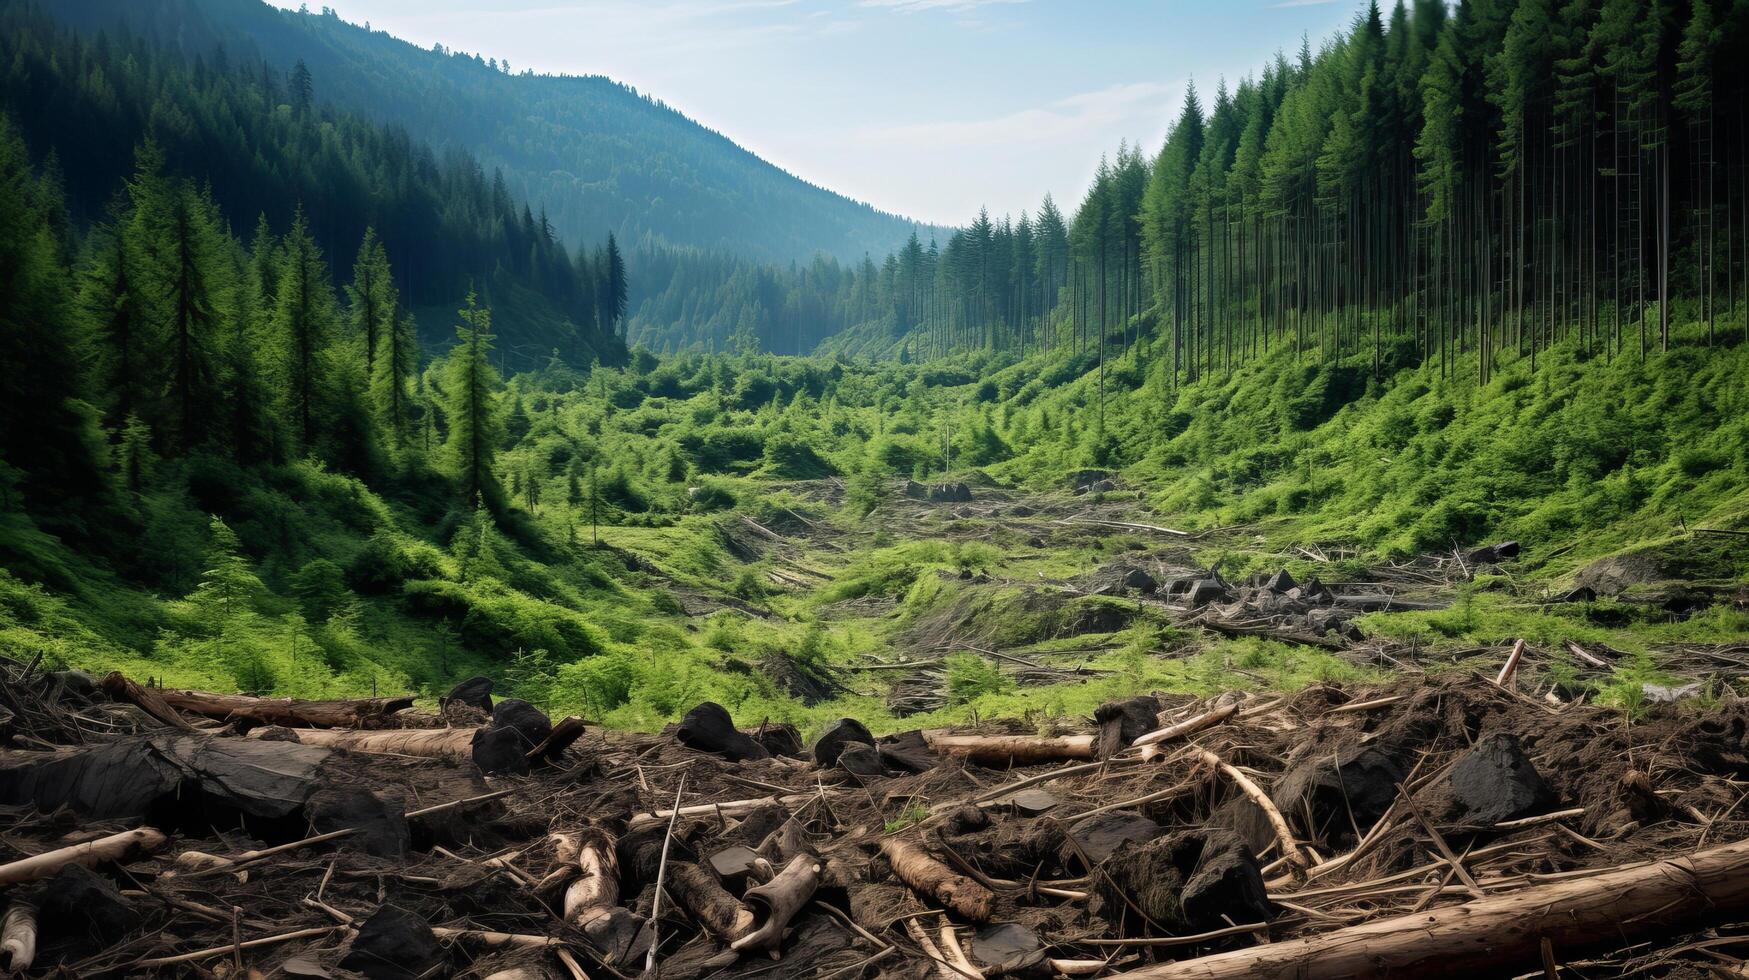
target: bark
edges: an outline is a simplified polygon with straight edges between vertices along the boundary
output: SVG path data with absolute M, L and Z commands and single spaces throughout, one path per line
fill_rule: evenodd
M 47 852 L 0 865 L 0 886 L 14 885 L 51 876 L 67 865 L 90 867 L 105 863 L 123 860 L 136 851 L 149 854 L 161 849 L 167 842 L 167 836 L 157 829 L 146 827 L 118 833 L 84 843 Z
M 178 729 L 185 731 L 196 731 L 195 727 L 174 710 L 156 691 L 133 682 L 118 672 L 112 672 L 102 679 L 100 686 L 111 698 L 133 704 L 157 720 Z
M 1709 920 L 1730 920 L 1749 908 L 1749 841 L 1741 841 L 1672 859 L 1626 866 L 1593 876 L 1532 887 L 1441 909 L 1376 920 L 1308 937 L 1121 973 L 1131 980 L 1235 980 L 1254 977 L 1313 980 L 1414 975 L 1418 980 L 1534 971 L 1544 939 L 1563 950 L 1597 946 L 1614 949 L 1644 938 L 1668 937 Z
M 299 728 L 365 728 L 382 727 L 389 722 L 389 716 L 412 705 L 413 697 L 313 701 L 285 698 L 265 698 L 242 695 L 226 695 L 187 690 L 164 690 L 156 692 L 166 704 L 175 709 L 230 722 L 245 721 L 253 723 Z
M 472 741 L 476 730 L 468 728 L 422 729 L 374 732 L 321 729 L 300 730 L 296 733 L 298 743 L 368 753 L 403 755 L 430 758 L 444 758 L 467 762 L 472 762 Z
M 585 733 L 585 722 L 577 716 L 567 716 L 555 725 L 545 739 L 528 751 L 527 755 L 528 761 L 532 764 L 551 760 L 559 756 Z
M 896 876 L 914 891 L 934 898 L 961 917 L 969 921 L 982 922 L 989 920 L 994 895 L 988 888 L 954 872 L 916 845 L 894 838 L 881 841 L 881 851 L 891 865 Z
M 37 938 L 36 909 L 30 904 L 15 900 L 7 910 L 0 924 L 0 967 L 9 973 L 23 973 L 30 968 L 34 960 Z
M 746 892 L 743 900 L 754 910 L 756 927 L 730 944 L 735 951 L 776 949 L 781 942 L 784 930 L 793 917 L 808 903 L 817 888 L 820 866 L 817 859 L 808 853 L 796 856 L 772 881 Z
M 1006 767 L 1032 765 L 1056 761 L 1094 758 L 1096 737 L 1092 735 L 1074 735 L 1058 737 L 953 735 L 925 732 L 925 739 L 935 751 L 981 765 Z
M 724 889 L 710 873 L 690 862 L 680 862 L 670 869 L 670 878 L 667 884 L 676 899 L 705 929 L 724 942 L 733 942 L 751 930 L 755 921 L 755 914 Z
M 582 927 L 601 912 L 617 905 L 619 897 L 619 872 L 613 837 L 598 828 L 587 828 L 578 835 L 577 866 L 579 875 L 568 887 L 563 901 L 564 916 L 567 921 Z

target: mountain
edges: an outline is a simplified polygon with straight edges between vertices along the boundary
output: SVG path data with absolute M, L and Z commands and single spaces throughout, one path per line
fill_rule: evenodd
M 629 244 L 646 240 L 725 251 L 765 261 L 805 261 L 820 251 L 847 260 L 892 251 L 917 227 L 914 223 L 806 182 L 648 96 L 603 76 L 511 75 L 477 55 L 419 47 L 332 14 L 286 11 L 255 0 L 61 0 L 47 6 L 54 16 L 83 31 L 124 28 L 182 48 L 189 56 L 263 59 L 287 78 L 300 61 L 308 67 L 318 99 L 383 122 L 396 123 L 440 150 L 457 147 L 476 155 L 488 170 L 501 169 L 511 193 L 544 208 L 558 233 L 569 241 L 596 240 L 609 230 Z

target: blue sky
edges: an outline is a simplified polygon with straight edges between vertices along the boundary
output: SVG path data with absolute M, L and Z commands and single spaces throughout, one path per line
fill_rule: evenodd
M 1156 150 L 1191 78 L 1206 95 L 1223 75 L 1231 81 L 1257 70 L 1277 49 L 1296 50 L 1304 33 L 1316 44 L 1356 16 L 1357 0 L 712 0 L 328 0 L 341 15 L 427 46 L 433 43 L 510 61 L 513 70 L 606 74 L 668 103 L 795 174 L 878 207 L 926 220 L 960 225 L 985 204 L 997 215 L 1033 209 L 1047 190 L 1067 207 L 1079 197 L 1100 156 L 1126 139 Z

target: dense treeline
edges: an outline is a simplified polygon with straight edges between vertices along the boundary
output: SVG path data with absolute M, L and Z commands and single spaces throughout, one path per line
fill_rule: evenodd
M 654 99 L 605 77 L 536 75 L 495 59 L 445 48 L 422 49 L 366 25 L 348 24 L 330 10 L 284 10 L 258 0 L 86 0 L 53 5 L 52 15 L 90 31 L 121 26 L 208 59 L 220 44 L 236 59 L 262 60 L 288 75 L 300 59 L 314 72 L 326 101 L 375 120 L 395 123 L 436 147 L 462 147 L 504 174 L 513 196 L 546 203 L 553 226 L 569 241 L 593 240 L 610 230 L 623 242 L 664 244 L 726 251 L 770 262 L 806 261 L 818 252 L 846 259 L 894 249 L 909 231 L 907 221 L 796 178 Z
M 1472 350 L 1483 381 L 1504 356 L 1536 357 L 1554 343 L 1607 357 L 1669 347 L 1676 325 L 1690 323 L 1707 344 L 1749 335 L 1749 127 L 1742 112 L 1749 59 L 1749 3 L 1711 0 L 1464 0 L 1450 9 L 1438 0 L 1399 1 L 1386 20 L 1375 3 L 1339 38 L 1274 61 L 1205 104 L 1193 87 L 1154 158 L 1126 146 L 1106 162 L 1067 221 L 1048 198 L 1035 214 L 993 221 L 986 213 L 938 247 L 913 241 L 880 264 L 763 271 L 715 260 L 682 261 L 648 321 L 680 323 L 679 344 L 752 336 L 770 351 L 801 351 L 844 329 L 858 337 L 835 348 L 926 356 L 970 348 L 1024 352 L 1044 344 L 1103 350 L 1157 337 L 1146 356 L 1169 358 L 1178 382 L 1217 374 L 1282 342 L 1320 357 L 1368 360 L 1372 371 L 1431 361 L 1445 367 Z M 645 285 L 656 291 L 672 278 L 664 270 Z
M 153 140 L 164 171 L 197 181 L 224 212 L 242 223 L 264 214 L 283 224 L 300 206 L 308 218 L 303 233 L 330 255 L 355 247 L 369 226 L 397 261 L 396 288 L 409 308 L 451 310 L 476 288 L 508 314 L 507 337 L 538 352 L 539 364 L 554 349 L 580 365 L 624 357 L 617 334 L 623 312 L 624 264 L 614 245 L 570 255 L 546 217 L 515 201 L 501 174 L 486 175 L 474 158 L 456 149 L 439 156 L 398 128 L 380 126 L 325 104 L 319 78 L 301 64 L 285 75 L 260 60 L 233 59 L 220 48 L 187 59 L 138 37 L 82 37 L 56 25 L 42 10 L 9 2 L 0 7 L 0 101 L 59 188 L 75 227 L 104 220 L 114 191 L 128 177 L 136 146 Z M 426 338 L 446 343 L 446 331 Z

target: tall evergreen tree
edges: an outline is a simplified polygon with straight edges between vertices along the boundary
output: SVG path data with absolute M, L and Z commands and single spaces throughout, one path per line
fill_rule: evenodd
M 319 413 L 320 359 L 332 339 L 335 323 L 334 298 L 326 266 L 300 207 L 282 244 L 282 260 L 279 267 L 274 328 L 282 363 L 284 395 L 298 451 L 308 453 L 314 446 Z
M 490 360 L 494 337 L 491 327 L 491 310 L 479 306 L 474 295 L 469 293 L 466 306 L 458 312 L 457 343 L 447 357 L 444 368 L 445 414 L 449 429 L 446 447 L 450 472 L 464 498 L 495 509 L 502 503 L 502 494 L 493 469 L 497 448 L 503 437 L 503 423 L 498 403 L 501 381 Z

